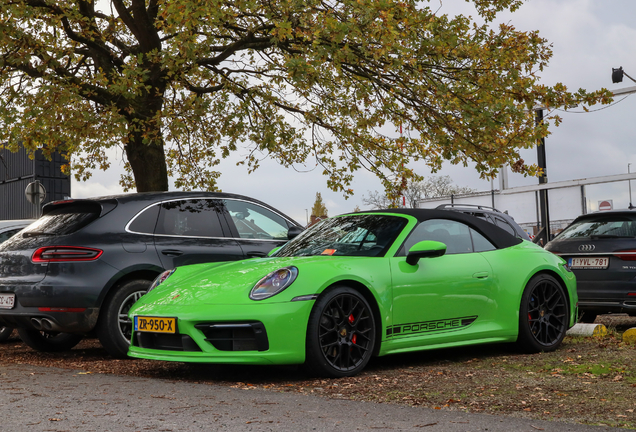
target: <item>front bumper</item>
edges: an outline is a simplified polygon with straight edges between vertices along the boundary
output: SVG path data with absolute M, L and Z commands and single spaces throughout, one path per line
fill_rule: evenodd
M 134 320 L 134 316 L 177 317 L 177 335 L 160 335 L 156 333 L 134 331 L 129 352 L 130 357 L 169 361 L 204 363 L 245 364 L 299 364 L 305 361 L 305 345 L 307 326 L 314 300 L 280 303 L 258 303 L 242 305 L 197 305 L 193 306 L 157 305 L 144 305 L 131 311 L 130 317 Z M 220 329 L 230 330 L 225 341 L 221 341 L 223 333 Z

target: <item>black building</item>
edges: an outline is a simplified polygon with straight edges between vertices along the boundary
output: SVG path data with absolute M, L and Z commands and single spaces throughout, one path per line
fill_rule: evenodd
M 26 150 L 20 146 L 18 152 L 14 153 L 5 148 L 0 149 L 0 220 L 17 219 L 29 219 L 36 218 L 40 213 L 40 209 L 28 201 L 25 194 L 25 190 L 28 184 L 37 180 L 43 185 L 46 191 L 46 196 L 42 205 L 49 202 L 68 198 L 71 193 L 71 186 L 70 177 L 61 173 L 61 166 L 67 163 L 66 159 L 58 153 L 54 153 L 50 161 L 45 157 L 40 150 L 36 151 L 34 159 L 30 159 Z

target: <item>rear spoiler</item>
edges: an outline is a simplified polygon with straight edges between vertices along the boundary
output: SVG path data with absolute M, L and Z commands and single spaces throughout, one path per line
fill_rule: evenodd
M 42 211 L 43 216 L 55 210 L 56 210 L 68 207 L 80 207 L 92 212 L 99 213 L 99 217 L 101 217 L 113 210 L 118 205 L 118 201 L 114 199 L 92 200 L 94 199 L 69 199 L 65 200 L 60 200 L 51 202 L 44 205 Z

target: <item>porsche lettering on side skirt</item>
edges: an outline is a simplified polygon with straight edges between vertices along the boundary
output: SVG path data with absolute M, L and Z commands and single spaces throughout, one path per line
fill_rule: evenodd
M 472 323 L 477 319 L 477 316 L 469 316 L 467 317 L 462 317 L 414 323 L 392 326 L 387 329 L 387 337 L 399 335 L 404 335 L 422 333 L 451 330 L 455 330 L 466 327 Z

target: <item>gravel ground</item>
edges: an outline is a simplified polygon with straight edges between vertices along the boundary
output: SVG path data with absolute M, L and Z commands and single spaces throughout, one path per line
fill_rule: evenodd
M 166 378 L 170 380 L 213 384 L 248 390 L 255 389 L 318 395 L 326 398 L 356 400 L 425 407 L 442 410 L 485 413 L 545 420 L 553 420 L 636 429 L 636 346 L 622 343 L 621 332 L 636 325 L 636 318 L 606 315 L 598 318 L 596 322 L 605 324 L 610 330 L 606 337 L 568 337 L 556 352 L 531 355 L 519 355 L 509 345 L 494 345 L 430 351 L 373 359 L 365 371 L 357 377 L 338 379 L 313 379 L 296 367 L 216 366 L 160 362 L 145 360 L 118 360 L 110 358 L 95 339 L 84 340 L 72 351 L 61 353 L 38 353 L 25 346 L 15 335 L 0 348 L 0 361 L 80 370 L 86 373 L 108 373 L 149 378 Z

